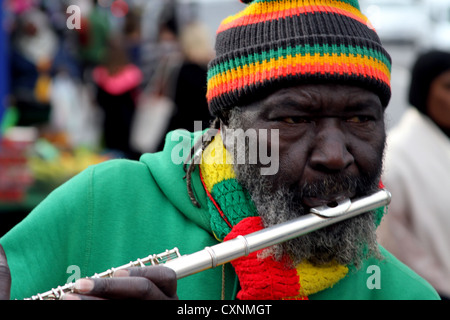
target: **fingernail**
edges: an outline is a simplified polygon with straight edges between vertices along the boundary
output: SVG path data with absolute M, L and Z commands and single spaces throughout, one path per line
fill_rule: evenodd
M 118 270 L 114 272 L 113 277 L 128 277 L 130 274 L 128 270 L 122 269 L 123 270 Z
M 94 283 L 92 280 L 84 279 L 80 279 L 76 281 L 74 287 L 75 291 L 79 293 L 86 293 L 90 292 L 93 288 L 94 287 Z
M 62 300 L 81 300 L 80 297 L 76 296 L 78 295 L 69 294 L 65 294 L 64 296 L 63 294 Z

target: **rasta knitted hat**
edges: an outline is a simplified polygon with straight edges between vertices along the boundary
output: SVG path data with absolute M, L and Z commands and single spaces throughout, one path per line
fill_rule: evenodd
M 357 0 L 240 0 L 248 4 L 244 10 L 223 20 L 217 32 L 216 43 L 216 58 L 210 62 L 208 70 L 207 98 L 210 111 L 215 116 L 220 115 L 222 111 L 256 101 L 281 88 L 304 83 L 346 83 L 366 88 L 376 93 L 379 97 L 383 106 L 387 106 L 391 95 L 390 82 L 391 58 L 383 47 L 379 38 L 367 18 L 362 14 Z

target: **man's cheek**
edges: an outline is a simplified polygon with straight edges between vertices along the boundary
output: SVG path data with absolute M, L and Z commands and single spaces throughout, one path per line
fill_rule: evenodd
M 280 166 L 280 146 L 279 129 L 265 130 L 267 129 L 261 129 L 259 133 L 258 146 L 259 156 L 258 154 L 259 162 L 261 165 L 261 175 L 268 175 L 272 176 L 278 174 Z

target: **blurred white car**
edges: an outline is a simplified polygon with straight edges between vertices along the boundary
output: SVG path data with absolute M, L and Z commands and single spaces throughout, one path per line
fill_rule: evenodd
M 360 3 L 362 12 L 368 17 L 383 42 L 397 42 L 419 44 L 429 31 L 429 19 L 424 1 L 414 0 L 361 0 Z

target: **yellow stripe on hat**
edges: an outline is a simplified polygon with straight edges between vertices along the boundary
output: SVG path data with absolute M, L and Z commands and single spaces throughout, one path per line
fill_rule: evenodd
M 222 92 L 228 91 L 233 88 L 233 83 L 239 82 L 238 88 L 248 84 L 245 79 L 255 79 L 255 81 L 263 81 L 272 78 L 277 72 L 277 70 L 285 70 L 289 74 L 289 69 L 298 73 L 325 73 L 329 72 L 339 74 L 352 74 L 367 77 L 373 77 L 377 78 L 389 85 L 391 75 L 388 66 L 381 61 L 367 56 L 341 55 L 334 53 L 326 55 L 315 54 L 297 55 L 294 56 L 290 55 L 280 58 L 276 58 L 253 64 L 248 64 L 234 69 L 230 69 L 225 72 L 217 74 L 208 80 L 208 91 L 214 92 L 216 88 L 223 86 L 228 88 Z

